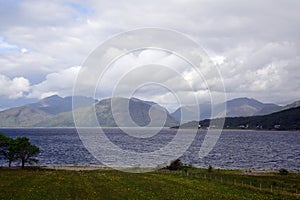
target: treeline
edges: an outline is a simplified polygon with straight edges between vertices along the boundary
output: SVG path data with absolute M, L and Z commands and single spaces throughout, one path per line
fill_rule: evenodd
M 13 139 L 4 135 L 4 134 L 0 133 L 0 159 L 6 159 L 10 168 L 13 162 L 17 162 L 21 163 L 21 167 L 24 168 L 26 163 L 31 164 L 39 162 L 36 158 L 40 151 L 38 147 L 35 145 L 31 144 L 28 138 L 26 137 L 19 137 L 15 139 Z

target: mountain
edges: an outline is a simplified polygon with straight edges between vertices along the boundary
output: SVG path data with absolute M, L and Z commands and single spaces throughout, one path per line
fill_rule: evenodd
M 199 105 L 200 109 L 200 117 L 197 115 L 196 106 L 183 106 L 171 114 L 163 107 L 156 103 L 149 101 L 145 101 L 135 98 L 128 99 L 124 98 L 110 98 L 97 101 L 92 98 L 77 96 L 76 101 L 75 110 L 80 113 L 79 118 L 79 126 L 90 126 L 93 118 L 94 109 L 96 112 L 97 120 L 101 126 L 111 127 L 122 126 L 167 126 L 169 127 L 178 125 L 182 114 L 184 114 L 182 123 L 194 120 L 211 118 L 211 105 L 208 103 Z M 63 98 L 56 95 L 42 99 L 35 103 L 28 104 L 23 106 L 9 109 L 0 112 L 0 127 L 74 127 L 72 107 L 72 97 L 67 97 Z M 227 117 L 240 117 L 261 115 L 265 115 L 273 112 L 292 108 L 298 106 L 300 101 L 281 107 L 275 104 L 262 103 L 254 99 L 244 98 L 238 98 L 226 102 L 227 110 Z M 215 115 L 212 118 L 216 118 L 222 111 L 221 108 L 224 104 L 218 104 L 213 106 Z M 113 102 L 113 108 L 111 105 Z M 93 124 L 96 125 L 95 121 Z
M 166 109 L 153 102 L 146 101 L 140 100 L 136 98 L 129 99 L 118 97 L 114 97 L 116 98 L 111 98 L 102 100 L 97 103 L 92 107 L 87 107 L 78 109 L 75 111 L 79 113 L 79 119 L 78 126 L 94 126 L 93 119 L 91 115 L 94 111 L 93 109 L 95 108 L 97 119 L 100 125 L 104 127 L 115 127 L 120 126 L 124 127 L 141 126 L 165 126 L 169 127 L 178 125 L 178 121 L 172 117 Z M 48 126 L 57 127 L 74 126 L 72 111 L 66 113 L 62 113 L 56 116 L 49 120 L 40 122 L 37 126 Z M 119 120 L 116 123 L 115 119 Z
M 184 122 L 201 119 L 206 119 L 211 117 L 211 104 L 207 103 L 203 103 L 205 104 L 199 104 L 199 107 L 194 105 L 188 106 L 183 106 L 174 111 L 171 115 L 173 117 L 179 121 L 181 121 L 181 117 L 182 117 L 182 121 Z M 199 109 L 200 113 L 200 118 L 198 115 L 199 112 L 196 110 Z
M 40 121 L 46 120 L 51 118 L 51 114 L 49 114 L 37 108 L 32 107 L 28 106 L 20 106 L 22 107 L 13 108 L 3 111 L 0 112 L 0 127 L 25 127 L 32 126 L 36 123 Z
M 224 127 L 234 129 L 265 129 L 270 130 L 268 129 L 289 130 L 300 130 L 300 107 L 296 107 L 269 114 L 268 115 L 241 117 L 225 117 Z M 220 124 L 218 123 L 220 120 L 224 120 L 224 118 L 219 118 L 215 119 L 206 119 L 199 122 L 197 121 L 193 121 L 182 125 L 181 128 L 191 128 L 198 127 L 198 123 L 203 127 L 211 127 L 215 124 Z
M 27 106 L 31 107 L 36 108 L 45 112 L 49 114 L 55 115 L 60 113 L 72 111 L 72 98 L 76 98 L 76 103 L 78 104 L 74 107 L 77 108 L 84 107 L 95 103 L 97 102 L 95 99 L 87 97 L 80 96 L 70 97 L 71 96 L 63 98 L 57 95 L 54 95 L 43 99 L 36 103 L 30 104 Z
M 202 119 L 214 118 L 222 113 L 222 108 L 224 108 L 224 104 L 226 104 L 226 116 L 229 117 L 250 116 L 257 115 L 263 115 L 271 113 L 277 111 L 281 109 L 281 107 L 275 104 L 267 103 L 263 103 L 258 101 L 254 99 L 246 98 L 236 98 L 213 106 L 214 112 L 214 116 L 211 116 L 212 107 L 211 104 L 199 104 L 200 112 L 200 116 L 198 117 L 195 111 L 198 108 L 195 106 L 184 106 L 179 108 L 173 113 L 171 115 L 178 120 L 180 119 L 181 113 L 183 111 L 187 112 L 186 116 L 183 116 L 184 121 L 183 122 Z
M 61 113 L 66 112 L 70 112 L 72 109 L 72 97 L 67 97 L 63 98 L 56 95 L 45 98 L 35 103 L 28 104 L 20 107 L 13 108 L 6 110 L 0 112 L 0 127 L 26 127 L 35 126 L 35 124 L 52 119 L 55 116 Z M 77 102 L 81 102 L 76 105 L 77 108 L 88 106 L 96 102 L 93 98 L 83 97 L 77 96 L 79 97 L 73 97 L 77 99 L 76 103 Z
M 125 126 L 132 126 L 136 125 L 141 126 L 171 126 L 178 125 L 178 121 L 171 116 L 167 110 L 154 102 L 145 101 L 135 98 L 130 99 L 122 98 L 115 98 L 105 99 L 98 102 L 91 98 L 83 97 L 73 97 L 76 98 L 76 102 L 75 111 L 80 113 L 79 118 L 80 116 L 79 125 L 82 126 L 91 126 L 91 122 L 93 121 L 92 114 L 95 108 L 97 119 L 100 125 L 108 127 Z M 15 108 L 10 109 L 0 112 L 0 127 L 73 127 L 75 126 L 73 118 L 72 104 L 72 96 L 63 98 L 56 95 L 41 100 L 38 102 Z M 115 119 L 119 119 L 116 123 Z M 113 107 L 111 106 L 113 102 Z
M 293 108 L 298 107 L 300 106 L 300 100 L 298 101 L 296 101 L 283 107 L 282 107 L 281 111 L 282 110 Z
M 231 100 L 227 101 L 227 115 L 225 116 L 231 117 L 248 116 L 259 115 L 263 115 L 271 113 L 281 108 L 281 107 L 275 104 L 267 103 L 263 103 L 251 98 L 238 98 Z
M 138 99 L 136 99 L 114 98 L 107 101 L 115 101 L 114 106 L 114 113 L 117 113 L 119 116 L 119 123 L 124 126 L 131 126 L 132 121 L 139 126 L 167 126 L 169 127 L 174 125 L 178 125 L 178 121 L 172 117 L 168 111 L 163 107 L 156 103 L 147 101 L 143 101 Z M 129 112 L 130 118 L 122 114 L 128 110 L 125 105 L 129 105 Z M 96 115 L 101 117 L 103 115 Z M 107 111 L 111 112 L 111 109 Z

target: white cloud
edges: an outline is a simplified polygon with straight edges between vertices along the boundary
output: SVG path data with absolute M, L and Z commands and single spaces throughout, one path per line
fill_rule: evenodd
M 28 80 L 23 77 L 16 77 L 12 79 L 0 74 L 0 88 L 1 88 L 0 92 L 0 96 L 4 96 L 9 98 L 10 99 L 14 99 L 18 98 L 23 97 L 25 93 L 29 91 L 30 87 L 30 84 Z
M 0 10 L 0 71 L 9 81 L 8 77 L 22 77 L 32 83 L 30 97 L 41 97 L 55 93 L 63 95 L 69 95 L 71 90 L 71 84 L 77 72 L 69 66 L 77 66 L 81 65 L 93 49 L 111 36 L 121 32 L 142 27 L 159 27 L 177 30 L 186 34 L 191 37 L 207 50 L 214 63 L 218 64 L 224 80 L 226 89 L 229 97 L 238 97 L 243 96 L 256 97 L 260 100 L 277 102 L 299 100 L 299 84 L 300 31 L 299 27 L 300 19 L 300 2 L 292 0 L 267 1 L 235 1 L 231 0 L 217 1 L 200 0 L 182 1 L 134 1 L 130 3 L 123 1 L 94 0 L 83 3 L 77 0 L 63 1 L 47 1 L 25 0 L 23 1 L 3 1 Z M 162 64 L 179 67 L 178 68 L 198 90 L 206 88 L 202 80 L 189 76 L 193 73 L 185 71 L 186 65 L 180 64 L 174 56 L 147 52 L 138 59 L 131 54 L 119 62 L 124 66 L 122 70 L 113 71 L 106 82 L 113 84 L 114 77 L 118 77 L 130 70 L 130 66 L 157 60 Z M 168 74 L 160 73 L 160 79 L 173 80 L 175 90 L 181 91 L 185 89 L 180 82 L 169 78 Z M 207 76 L 212 85 L 219 83 Z M 205 73 L 209 74 L 209 69 L 203 69 Z M 157 98 L 149 94 L 147 98 Z M 17 92 L 14 98 L 21 95 Z M 167 97 L 157 97 L 164 100 Z M 213 87 L 216 91 L 220 88 Z M 204 94 L 200 98 L 205 99 Z
M 120 58 L 109 67 L 101 79 L 99 85 L 99 91 L 100 95 L 106 94 L 112 91 L 117 87 L 122 94 L 131 94 L 131 92 L 148 82 L 159 83 L 171 89 L 175 92 L 180 91 L 187 91 L 204 89 L 197 83 L 202 80 L 198 73 L 194 70 L 192 66 L 181 58 L 174 54 L 159 50 L 147 49 L 141 51 L 130 53 Z M 160 95 L 160 91 L 156 90 L 157 95 Z M 156 96 L 153 93 L 152 96 Z
M 57 72 L 51 73 L 46 76 L 46 80 L 38 84 L 32 86 L 31 88 L 31 92 L 28 96 L 28 98 L 43 98 L 56 94 L 63 96 L 68 96 L 72 95 L 73 87 L 74 82 L 77 75 L 81 68 L 81 67 L 77 66 L 75 67 L 71 67 L 67 69 L 61 70 Z
M 10 44 L 7 42 L 2 39 L 4 38 L 0 38 L 0 51 L 4 51 L 13 50 L 18 48 L 16 45 Z

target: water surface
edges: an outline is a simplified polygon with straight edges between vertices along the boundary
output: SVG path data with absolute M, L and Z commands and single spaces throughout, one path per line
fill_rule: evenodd
M 260 169 L 274 169 L 285 168 L 291 170 L 300 170 L 300 132 L 294 131 L 271 131 L 231 130 L 224 130 L 221 135 L 217 143 L 209 155 L 202 159 L 199 159 L 198 154 L 201 145 L 205 136 L 206 132 L 201 130 L 197 134 L 193 142 L 186 152 L 181 156 L 182 162 L 205 168 L 209 165 L 222 168 L 243 168 L 247 169 L 251 168 Z M 33 129 L 28 128 L 24 129 L 0 129 L 1 132 L 10 137 L 14 138 L 22 136 L 28 137 L 32 143 L 36 144 L 40 148 L 41 152 L 38 157 L 40 165 L 101 165 L 101 163 L 90 154 L 83 145 L 77 133 L 76 129 L 70 128 L 52 128 L 48 129 L 36 128 Z M 158 150 L 171 142 L 177 131 L 170 129 L 164 129 L 159 133 L 151 137 L 138 138 L 128 135 L 117 128 L 104 129 L 107 137 L 115 144 L 125 150 L 145 153 Z M 148 136 L 150 130 L 146 128 L 142 131 L 139 130 L 140 134 L 144 134 Z M 194 137 L 190 130 L 185 130 L 186 137 Z M 5 161 L 0 161 L 0 165 L 5 165 Z M 151 163 L 152 161 L 148 159 L 144 163 Z M 107 148 L 107 156 L 111 153 Z M 134 165 L 135 160 L 130 160 Z M 92 128 L 87 131 L 93 131 Z

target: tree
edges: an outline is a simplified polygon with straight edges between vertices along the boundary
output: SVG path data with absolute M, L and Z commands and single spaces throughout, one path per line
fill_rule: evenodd
M 4 134 L 0 133 L 0 158 L 3 158 L 7 149 L 9 141 L 9 137 L 5 136 Z
M 35 157 L 40 151 L 38 147 L 30 143 L 28 138 L 26 137 L 20 137 L 14 140 L 14 139 L 8 137 L 1 133 L 0 134 L 0 159 L 6 159 L 8 162 L 10 167 L 12 162 L 15 161 L 20 160 L 22 168 L 24 168 L 26 162 L 27 163 L 31 164 L 34 162 L 38 162 L 38 161 Z
M 19 137 L 14 140 L 13 144 L 9 146 L 9 150 L 14 153 L 14 159 L 16 160 L 20 160 L 22 169 L 24 168 L 25 164 L 25 163 L 34 164 L 32 163 L 36 163 L 39 161 L 35 158 L 39 153 L 40 151 L 38 147 L 30 143 L 28 138 L 26 137 Z
M 1 159 L 5 157 L 5 153 L 7 150 L 8 145 L 9 141 L 9 138 L 3 134 L 1 132 L 0 135 L 0 157 Z
M 13 152 L 10 151 L 10 147 L 12 144 L 14 140 L 8 137 L 1 133 L 0 134 L 0 159 L 7 159 L 9 162 L 9 167 L 10 167 L 12 162 L 14 159 L 14 157 Z
M 5 154 L 5 157 L 9 164 L 9 167 L 11 167 L 12 162 L 17 160 L 18 158 L 17 159 L 16 148 L 16 141 L 14 139 L 8 138 L 10 139 L 8 145 L 7 150 Z

